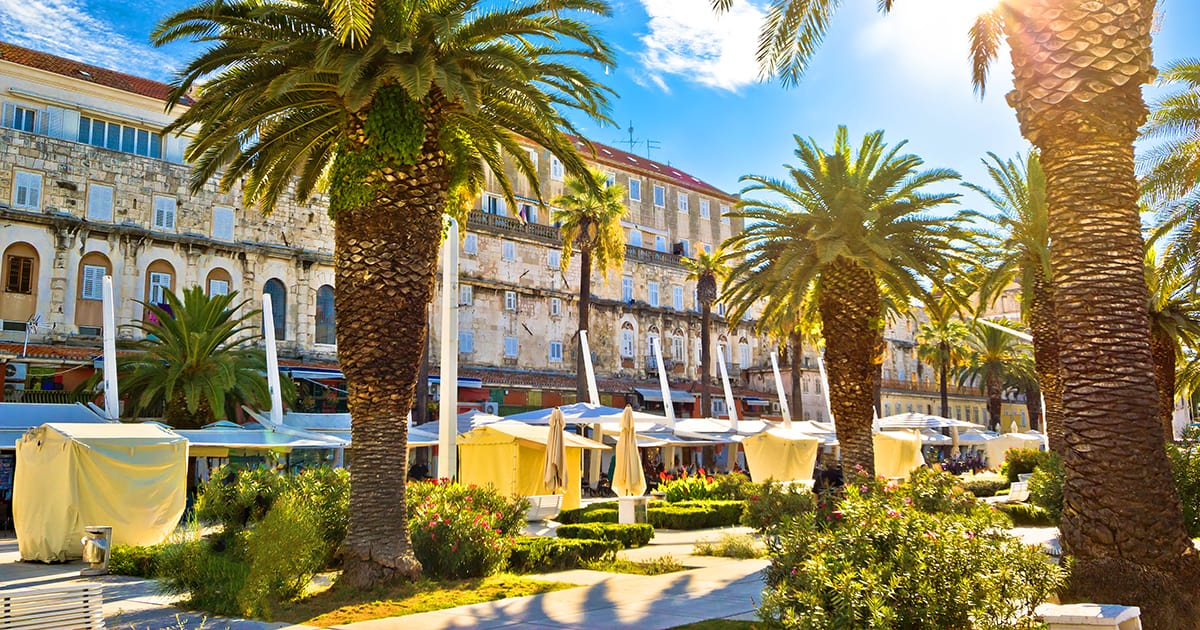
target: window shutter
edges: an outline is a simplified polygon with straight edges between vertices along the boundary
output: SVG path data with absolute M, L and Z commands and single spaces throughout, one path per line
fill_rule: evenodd
M 165 147 L 163 158 L 167 161 L 180 164 L 184 163 L 183 155 L 187 142 L 186 138 L 172 134 L 168 134 L 163 140 Z
M 104 221 L 112 221 L 112 216 L 114 189 L 111 187 L 95 184 L 89 184 L 87 215 L 88 219 Z
M 5 103 L 3 109 L 3 126 L 7 128 L 14 128 L 15 106 L 10 103 Z
M 102 289 L 103 277 L 107 269 L 101 266 L 85 265 L 83 268 L 82 287 L 82 298 L 92 300 L 102 300 Z
M 220 240 L 233 241 L 234 223 L 234 211 L 232 208 L 219 206 L 214 208 L 213 217 L 212 237 Z

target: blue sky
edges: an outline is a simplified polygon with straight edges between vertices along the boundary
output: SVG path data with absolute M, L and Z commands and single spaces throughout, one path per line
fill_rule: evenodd
M 646 155 L 645 139 L 658 142 L 650 157 L 668 162 L 730 192 L 738 191 L 742 174 L 782 175 L 782 164 L 792 162 L 793 135 L 812 136 L 828 147 L 837 124 L 848 124 L 853 138 L 876 129 L 884 129 L 890 141 L 909 139 L 909 150 L 925 158 L 928 166 L 956 168 L 970 181 L 983 181 L 980 159 L 988 150 L 1008 158 L 1027 147 L 1002 96 L 1012 88 L 1006 50 L 993 71 L 986 98 L 977 100 L 970 86 L 965 32 L 975 14 L 993 0 L 900 0 L 891 15 L 878 15 L 875 0 L 845 0 L 802 84 L 790 89 L 758 81 L 753 57 L 758 28 L 766 1 L 735 0 L 731 13 L 717 17 L 708 9 L 708 0 L 613 0 L 614 16 L 601 25 L 618 54 L 618 62 L 605 78 L 618 93 L 611 113 L 621 128 L 604 128 L 577 120 L 592 138 L 624 148 L 630 122 L 634 126 L 635 153 Z M 183 44 L 156 50 L 148 44 L 148 34 L 159 18 L 192 4 L 184 0 L 137 3 L 114 0 L 0 0 L 0 39 L 163 81 L 196 49 Z M 1200 24 L 1200 3 L 1190 0 L 1159 0 L 1160 26 L 1155 39 L 1157 64 L 1200 53 L 1194 29 Z M 966 197 L 965 206 L 978 205 L 978 197 Z

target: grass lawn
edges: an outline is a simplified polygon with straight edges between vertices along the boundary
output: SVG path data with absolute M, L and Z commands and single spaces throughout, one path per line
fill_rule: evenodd
M 753 630 L 758 627 L 755 622 L 723 619 L 713 619 L 675 627 L 670 630 Z
M 451 581 L 422 580 L 416 583 L 402 583 L 374 591 L 365 592 L 337 586 L 294 603 L 282 605 L 275 611 L 274 620 L 324 627 L 361 621 L 437 610 L 513 597 L 532 595 L 576 587 L 572 584 L 541 581 L 510 574 L 500 574 L 486 578 Z
M 686 568 L 675 558 L 669 555 L 644 561 L 632 561 L 619 558 L 609 561 L 598 561 L 586 564 L 586 568 L 591 570 L 652 576 L 681 571 Z

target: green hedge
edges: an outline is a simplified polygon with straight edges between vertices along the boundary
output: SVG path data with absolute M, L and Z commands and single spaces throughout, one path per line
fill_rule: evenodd
M 555 520 L 562 524 L 573 524 L 589 522 L 617 522 L 618 502 L 612 501 L 592 504 L 584 507 L 560 511 Z M 612 513 L 611 520 L 608 520 L 607 511 Z M 597 516 L 592 515 L 598 512 L 603 513 Z
M 647 544 L 654 534 L 653 526 L 646 524 L 585 523 L 584 523 L 576 524 L 560 525 L 557 530 L 557 536 L 561 538 L 619 541 L 625 548 L 639 547 Z
M 1009 516 L 1015 526 L 1052 526 L 1056 524 L 1050 513 L 1037 506 L 1025 503 L 999 503 L 994 505 L 999 511 Z
M 165 544 L 156 545 L 140 547 L 138 546 L 118 545 L 111 548 L 108 569 L 111 574 L 150 578 L 158 576 L 158 558 Z
M 999 491 L 1008 489 L 1010 483 L 1005 476 L 995 475 L 979 475 L 962 479 L 964 488 L 978 498 L 996 496 Z
M 586 563 L 596 561 L 608 561 L 614 559 L 622 544 L 614 540 L 604 540 L 538 537 L 532 536 L 525 536 L 518 538 L 509 558 L 509 566 L 511 571 L 528 573 L 575 569 L 583 567 Z
M 689 530 L 733 526 L 739 524 L 745 509 L 745 502 L 732 500 L 711 500 L 709 501 L 683 501 L 664 506 L 655 506 L 648 509 L 648 519 L 656 529 L 672 529 Z

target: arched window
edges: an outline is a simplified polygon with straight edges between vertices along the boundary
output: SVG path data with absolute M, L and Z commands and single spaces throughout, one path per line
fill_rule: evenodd
M 622 358 L 633 358 L 635 355 L 635 333 L 632 324 L 626 322 L 622 324 L 621 333 L 621 337 L 620 354 Z
M 33 246 L 27 243 L 19 242 L 11 245 L 5 249 L 3 259 L 3 294 L 0 300 L 0 319 L 21 323 L 19 330 L 24 330 L 23 324 L 36 313 L 38 290 L 38 278 L 40 271 L 39 256 Z M 11 330 L 6 324 L 5 330 Z
M 102 301 L 103 297 L 103 279 L 105 275 L 111 275 L 112 271 L 111 263 L 104 255 L 98 252 L 89 252 L 82 257 L 79 266 L 77 280 L 78 287 L 76 297 L 75 322 L 78 327 L 98 328 L 103 325 Z
M 336 344 L 334 293 L 333 288 L 328 285 L 324 285 L 317 289 L 316 300 L 316 328 L 315 343 L 324 344 Z
M 273 313 L 274 335 L 276 340 L 286 340 L 286 313 L 287 309 L 286 298 L 286 290 L 282 282 L 277 279 L 269 279 L 264 286 L 264 293 L 270 297 L 272 305 Z
M 213 268 L 207 276 L 204 289 L 208 296 L 225 295 L 229 294 L 232 290 L 232 280 L 230 274 L 225 269 L 219 268 Z
M 174 278 L 175 274 L 173 266 L 169 262 L 160 259 L 151 263 L 147 268 L 144 292 L 146 302 L 157 305 L 166 304 L 165 291 L 175 291 Z
M 751 349 L 747 339 L 743 337 L 739 341 L 739 367 L 742 369 L 748 369 L 751 365 Z

